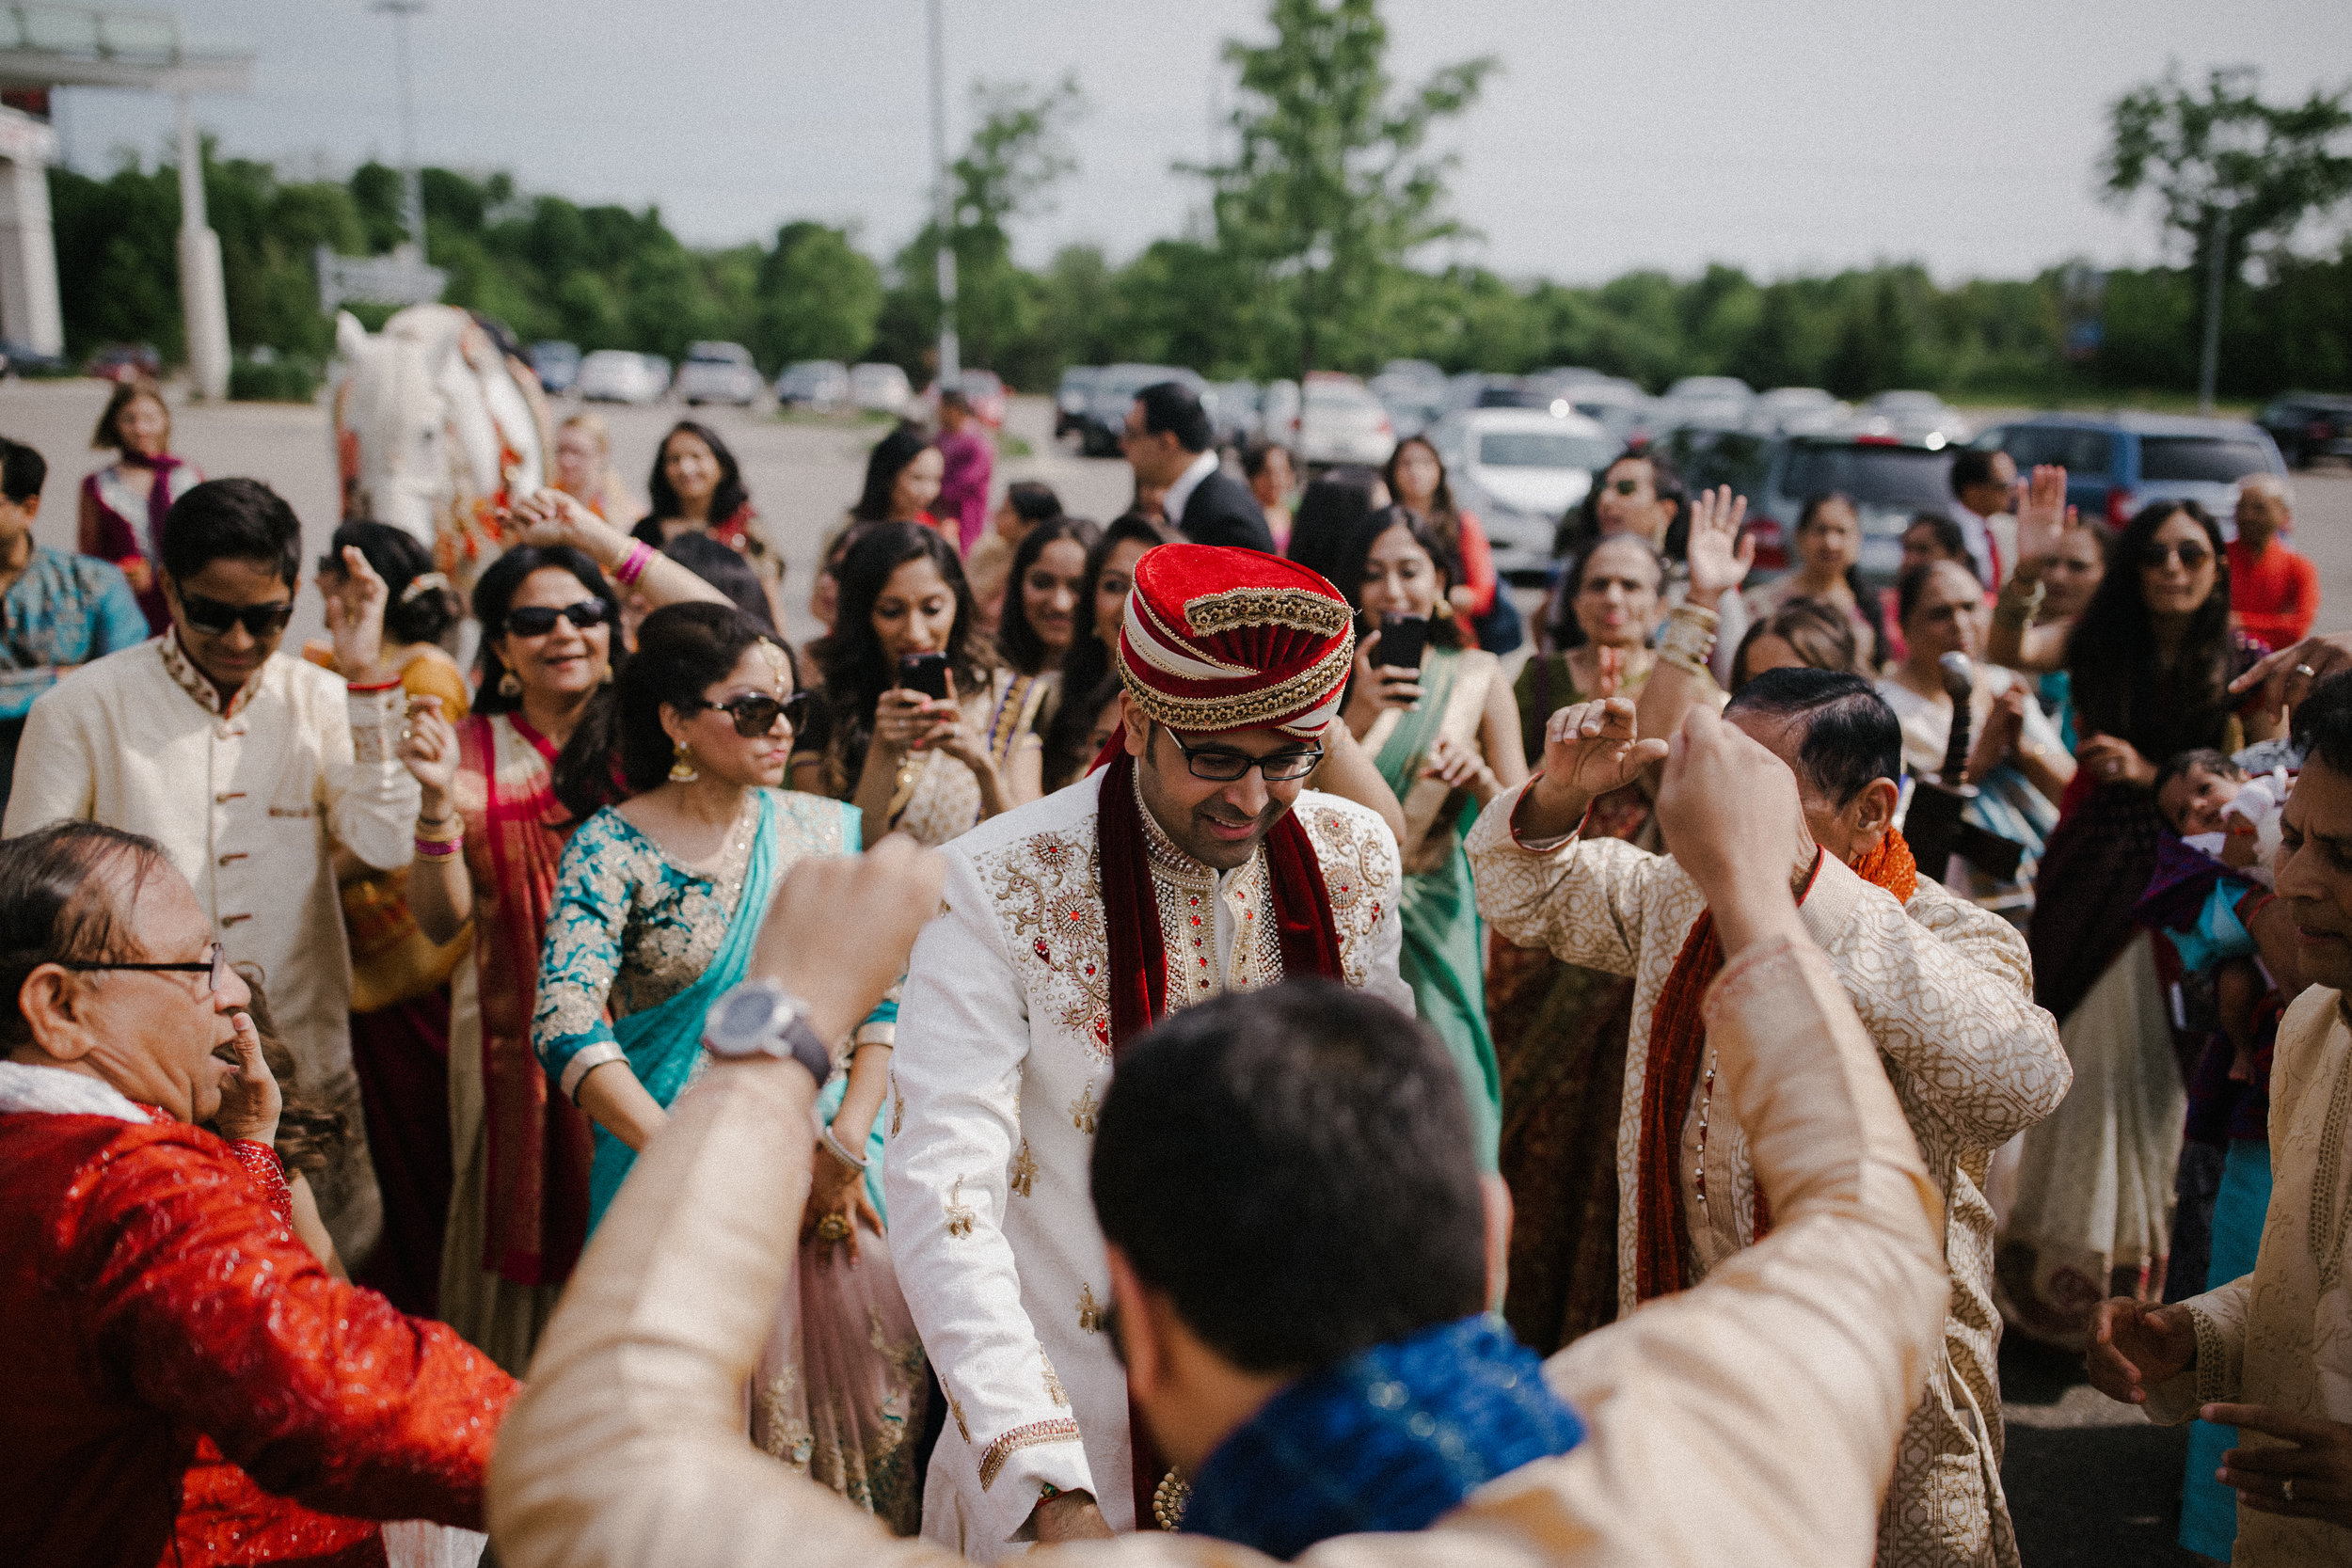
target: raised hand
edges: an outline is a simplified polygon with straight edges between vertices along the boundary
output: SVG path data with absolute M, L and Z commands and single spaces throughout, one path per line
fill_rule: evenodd
M 1723 593 L 1738 589 L 1753 565 L 1755 543 L 1741 532 L 1748 502 L 1744 497 L 1735 497 L 1727 484 L 1709 492 L 1704 490 L 1692 500 L 1686 553 L 1690 579 L 1689 597 L 1705 608 L 1713 608 Z
M 1979 731 L 1966 764 L 1966 780 L 1976 784 L 2008 759 L 2022 736 L 2025 719 L 2026 691 L 2022 683 L 2012 683 L 1993 704 L 1982 728 Z
M 581 502 L 562 490 L 546 487 L 513 502 L 508 516 L 521 531 L 523 543 L 541 547 L 566 546 L 581 550 L 610 572 L 625 559 L 631 542 L 628 537 L 604 521 Z
M 389 603 L 389 588 L 356 546 L 345 546 L 342 553 L 343 570 L 342 582 L 331 589 L 322 584 L 325 600 L 325 616 L 338 664 L 347 681 L 365 684 L 378 677 L 382 652 L 384 613 Z
M 1619 697 L 1570 705 L 1556 711 L 1546 724 L 1544 754 L 1538 773 L 1515 808 L 1514 827 L 1522 837 L 1551 838 L 1574 832 L 1594 797 L 1629 784 L 1667 754 L 1665 741 L 1637 738 L 1634 703 Z
M 2132 1404 L 2145 1403 L 2149 1388 L 2186 1370 L 2194 1361 L 2196 1342 L 2192 1319 L 2185 1307 L 2157 1307 L 2120 1296 L 2102 1303 L 2091 1311 L 2085 1364 L 2091 1384 L 2110 1399 Z
M 2027 479 L 2019 482 L 2015 514 L 2018 527 L 2017 548 L 2020 560 L 2039 560 L 2054 555 L 2067 528 L 2073 523 L 2074 512 L 2066 503 L 2068 474 L 2061 465 L 2036 465 Z
M 1383 634 L 1376 629 L 1359 640 L 1354 662 L 1355 675 L 1350 688 L 1345 715 L 1350 732 L 1360 739 L 1385 708 L 1410 708 L 1422 695 L 1418 671 L 1380 664 L 1375 655 Z
M 428 810 L 421 814 L 437 820 L 446 814 L 446 801 L 456 773 L 459 751 L 455 730 L 444 714 L 440 697 L 421 694 L 411 699 L 400 753 L 401 760 L 420 784 L 426 807 L 442 806 L 442 810 Z

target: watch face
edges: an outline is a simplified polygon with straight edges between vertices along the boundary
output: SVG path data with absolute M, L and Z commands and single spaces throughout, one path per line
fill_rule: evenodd
M 713 1038 L 739 1049 L 756 1041 L 768 1028 L 774 1012 L 774 997 L 763 991 L 752 990 L 733 993 L 722 1002 L 715 1026 L 707 1031 Z

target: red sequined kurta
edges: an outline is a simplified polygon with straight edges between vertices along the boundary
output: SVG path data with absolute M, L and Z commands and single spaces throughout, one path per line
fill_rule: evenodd
M 381 1562 L 381 1546 L 368 1519 L 418 1518 L 481 1528 L 482 1494 L 495 1427 L 518 1386 L 442 1325 L 403 1317 L 377 1294 L 331 1279 L 273 1209 L 274 1163 L 258 1147 L 230 1145 L 186 1124 L 135 1125 L 105 1117 L 22 1112 L 0 1116 L 0 1334 L 14 1349 L 12 1385 L 0 1415 L 0 1562 L 148 1568 L 159 1562 Z M 173 1540 L 189 1471 L 187 1516 Z

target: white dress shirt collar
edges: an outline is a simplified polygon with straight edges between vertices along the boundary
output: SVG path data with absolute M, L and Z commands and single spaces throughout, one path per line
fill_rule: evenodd
M 1188 467 L 1168 489 L 1163 499 L 1163 514 L 1170 527 L 1181 526 L 1185 508 L 1200 484 L 1220 466 L 1216 451 L 1212 448 L 1198 454 Z

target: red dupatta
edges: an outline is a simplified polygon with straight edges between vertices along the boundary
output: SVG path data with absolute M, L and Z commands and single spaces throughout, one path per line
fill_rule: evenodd
M 553 794 L 551 768 L 558 749 L 516 713 L 470 718 L 458 726 L 461 780 L 481 780 L 482 794 L 464 801 L 465 854 L 474 891 L 485 1138 L 484 1269 L 518 1285 L 558 1284 L 567 1278 L 585 1241 L 592 1143 L 587 1118 L 551 1087 L 530 1040 L 541 953 L 562 853 L 576 822 Z M 524 744 L 499 743 L 501 724 Z

